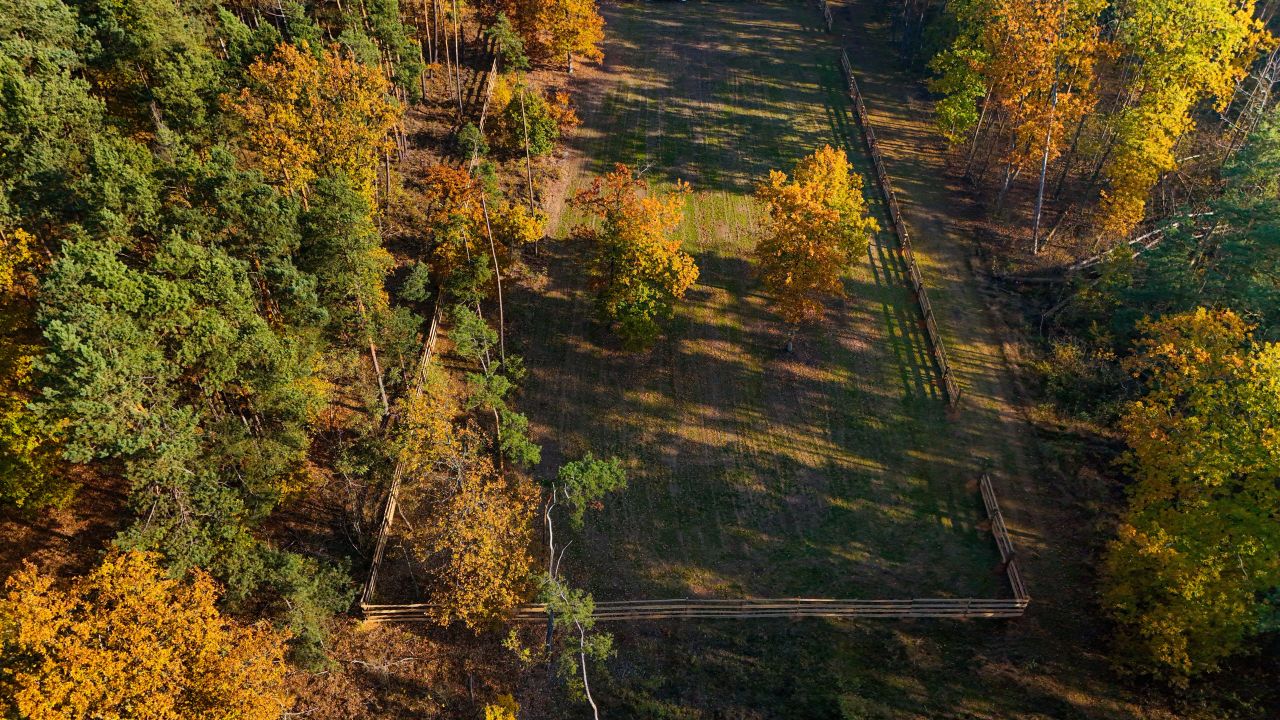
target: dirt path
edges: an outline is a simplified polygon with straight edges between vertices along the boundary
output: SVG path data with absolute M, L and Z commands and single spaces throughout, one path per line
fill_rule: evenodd
M 931 125 L 932 105 L 918 79 L 901 67 L 889 28 L 889 8 L 877 0 L 844 0 L 834 3 L 837 32 L 847 48 L 901 203 L 950 355 L 965 396 L 951 429 L 968 440 L 972 458 L 993 470 L 993 478 L 1034 601 L 1028 616 L 1010 625 L 1000 642 L 974 648 L 976 655 L 992 649 L 1025 657 L 1023 664 L 1003 667 L 1025 691 L 1042 695 L 1061 707 L 1080 717 L 1138 717 L 1139 713 L 1109 673 L 1104 656 L 1106 641 L 1093 603 L 1089 515 L 1057 478 L 1046 472 L 1034 429 L 1025 416 L 1028 401 L 1017 382 L 1019 347 L 1005 322 L 998 299 L 981 272 L 972 235 L 977 208 L 958 179 L 947 171 L 945 143 Z

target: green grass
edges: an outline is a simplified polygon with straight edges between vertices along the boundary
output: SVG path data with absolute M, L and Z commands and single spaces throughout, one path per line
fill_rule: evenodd
M 522 402 L 548 452 L 542 471 L 586 451 L 619 455 L 631 466 L 631 487 L 595 515 L 568 566 L 601 600 L 674 595 L 884 597 L 998 595 L 1001 589 L 988 572 L 996 558 L 970 477 L 957 470 L 966 451 L 951 440 L 935 376 L 891 238 L 882 232 L 865 262 L 847 281 L 848 299 L 833 306 L 827 327 L 800 337 L 796 354 L 782 353 L 785 329 L 755 280 L 750 257 L 758 229 L 752 184 L 772 168 L 785 169 L 823 143 L 844 147 L 858 166 L 867 165 L 832 43 L 818 32 L 809 7 L 778 4 L 630 3 L 609 10 L 608 63 L 583 105 L 584 125 L 574 141 L 585 160 L 569 187 L 580 187 L 619 161 L 640 169 L 660 189 L 682 178 L 695 186 L 680 233 L 701 267 L 701 279 L 683 304 L 667 338 L 644 354 L 620 353 L 606 330 L 593 324 L 570 247 L 554 248 L 545 286 L 514 299 L 516 336 L 523 338 L 531 375 Z M 577 218 L 566 212 L 557 234 L 564 236 Z M 879 195 L 869 183 L 864 193 L 880 213 Z
M 800 336 L 795 354 L 782 352 L 787 331 L 756 281 L 750 256 L 758 234 L 753 184 L 771 169 L 784 169 L 824 143 L 843 148 L 869 181 L 869 166 L 839 70 L 837 43 L 818 28 L 818 12 L 806 3 L 630 3 L 607 6 L 606 66 L 585 81 L 582 127 L 571 142 L 579 162 L 569 193 L 620 161 L 638 169 L 661 191 L 682 178 L 695 187 L 679 232 L 702 271 L 665 338 L 645 353 L 623 353 L 607 329 L 596 324 L 572 243 L 552 243 L 541 258 L 546 270 L 509 291 L 510 330 L 531 371 L 518 406 L 529 414 L 545 455 L 540 476 L 587 451 L 624 458 L 631 486 L 588 515 L 587 527 L 575 536 L 563 566 L 568 579 L 603 600 L 667 597 L 825 597 L 868 598 L 1006 596 L 1009 591 L 991 571 L 997 560 L 976 487 L 977 467 L 961 434 L 953 431 L 891 236 L 882 232 L 846 284 L 848 298 L 831 305 L 827 326 Z M 814 678 L 796 680 L 810 652 L 823 644 L 829 625 L 814 623 L 796 635 L 789 625 L 767 623 L 745 635 L 732 624 L 678 630 L 684 644 L 669 646 L 643 629 L 625 639 L 609 692 L 613 703 L 641 718 L 660 714 L 651 703 L 676 699 L 675 708 L 784 703 Z M 762 687 L 711 702 L 692 698 L 694 683 L 725 684 L 741 673 L 761 678 Z M 770 660 L 739 654 L 743 637 L 794 637 Z M 828 686 L 812 699 L 833 713 L 836 687 Z M 566 210 L 553 234 L 563 238 L 579 219 Z M 877 190 L 868 181 L 863 191 L 887 228 Z M 698 659 L 685 678 L 677 668 L 692 648 Z

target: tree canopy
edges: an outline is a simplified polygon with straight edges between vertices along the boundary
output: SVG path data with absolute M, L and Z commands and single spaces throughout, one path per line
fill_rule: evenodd
M 87 575 L 62 588 L 29 564 L 6 580 L 5 595 L 0 601 L 0 709 L 14 717 L 74 720 L 87 717 L 174 720 L 196 717 L 234 717 L 249 720 L 275 720 L 292 703 L 282 688 L 286 670 L 284 636 L 263 623 L 244 625 L 223 616 L 216 607 L 218 588 L 208 576 L 197 569 L 189 580 L 170 579 L 158 565 L 158 555 L 141 552 L 114 552 Z
M 1147 392 L 1131 404 L 1119 424 L 1129 449 L 1125 460 L 1134 481 L 1116 539 L 1109 545 L 1104 565 L 1104 603 L 1122 625 L 1121 650 L 1138 667 L 1183 678 L 1214 669 L 1220 660 L 1238 650 L 1245 639 L 1259 632 L 1267 606 L 1265 595 L 1280 583 L 1280 444 L 1280 344 L 1253 342 L 1246 324 L 1233 312 L 1200 309 L 1142 324 L 1146 336 L 1126 365 L 1146 382 Z
M 822 317 L 822 298 L 843 296 L 842 277 L 867 251 L 872 234 L 878 230 L 878 223 L 869 215 L 861 191 L 863 179 L 854 172 L 844 152 L 825 146 L 798 161 L 790 178 L 785 173 L 774 170 L 758 186 L 756 196 L 764 206 L 767 217 L 764 234 L 755 251 L 763 285 L 779 300 L 779 311 L 789 323 L 814 322 Z
M 575 238 L 588 245 L 593 283 L 597 289 L 600 312 L 605 319 L 618 323 L 618 332 L 629 345 L 640 346 L 652 341 L 660 331 L 660 323 L 673 315 L 674 305 L 697 280 L 698 269 L 693 258 L 681 249 L 681 242 L 674 232 L 683 219 L 684 197 L 690 190 L 686 184 L 678 182 L 673 192 L 665 194 L 652 193 L 647 182 L 636 176 L 627 165 L 618 164 L 612 172 L 598 178 L 573 198 L 573 204 L 595 221 L 575 228 Z

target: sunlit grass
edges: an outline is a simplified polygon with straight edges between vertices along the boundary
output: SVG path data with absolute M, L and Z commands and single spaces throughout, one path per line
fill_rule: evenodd
M 583 290 L 571 247 L 561 247 L 550 269 L 554 291 L 516 299 L 531 374 L 521 406 L 527 408 L 548 459 L 539 472 L 550 474 L 556 461 L 588 451 L 623 456 L 632 472 L 630 487 L 595 513 L 568 557 L 578 580 L 601 599 L 697 595 L 892 597 L 998 594 L 999 586 L 988 571 L 996 558 L 990 539 L 980 528 L 981 503 L 960 472 L 965 448 L 950 432 L 914 304 L 905 288 L 891 238 L 883 233 L 848 283 L 849 298 L 833 307 L 827 328 L 801 335 L 797 354 L 782 353 L 786 331 L 754 277 L 750 252 L 757 241 L 760 210 L 752 196 L 755 183 L 771 169 L 786 169 L 824 143 L 846 149 L 860 173 L 869 169 L 845 93 L 835 45 L 814 30 L 810 7 L 800 4 L 682 4 L 628 3 L 609 7 L 608 70 L 582 108 L 584 124 L 573 142 L 586 159 L 580 174 L 569 181 L 569 195 L 621 161 L 664 193 L 680 179 L 694 186 L 678 233 L 702 271 L 664 340 L 644 354 L 620 353 L 606 330 L 590 322 L 591 305 Z M 551 234 L 563 238 L 583 218 L 568 207 Z M 883 212 L 874 186 L 863 188 L 874 211 Z

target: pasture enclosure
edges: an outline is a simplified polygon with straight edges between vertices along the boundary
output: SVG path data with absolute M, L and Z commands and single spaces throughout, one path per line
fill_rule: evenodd
M 680 234 L 703 272 L 667 336 L 646 354 L 623 353 L 591 318 L 591 304 L 569 243 L 553 243 L 539 260 L 541 270 L 509 289 L 510 333 L 529 363 L 528 387 L 519 401 L 545 450 L 541 475 L 587 451 L 624 458 L 631 486 L 593 514 L 564 563 L 572 581 L 593 592 L 603 609 L 640 598 L 680 597 L 690 617 L 781 597 L 820 598 L 840 616 L 866 611 L 884 617 L 884 597 L 933 599 L 887 601 L 896 617 L 979 617 L 993 606 L 1008 614 L 1026 607 L 1026 590 L 993 580 L 1009 538 L 992 546 L 986 528 L 996 529 L 984 466 L 970 455 L 976 436 L 948 421 L 942 401 L 953 399 L 950 372 L 939 373 L 930 314 L 921 315 L 919 272 L 900 243 L 907 238 L 890 189 L 881 196 L 870 185 L 887 175 L 859 141 L 857 106 L 837 45 L 826 38 L 813 7 L 765 1 L 751 4 L 689 3 L 677 17 L 642 2 L 605 7 L 611 30 L 605 67 L 580 71 L 583 126 L 572 140 L 564 183 L 549 200 L 562 238 L 577 220 L 562 200 L 617 161 L 635 166 L 657 190 L 685 178 L 695 187 Z M 864 193 L 882 225 L 866 261 L 846 282 L 847 298 L 831 306 L 827 328 L 803 335 L 796 354 L 781 352 L 785 330 L 753 279 L 751 255 L 758 216 L 752 184 L 773 168 L 783 169 L 824 142 L 845 149 L 864 179 Z M 361 603 L 370 619 L 412 619 L 425 599 L 397 586 L 412 583 L 412 561 L 396 531 L 392 500 L 374 566 L 399 565 L 393 579 L 367 587 Z M 817 607 L 801 602 L 769 612 L 812 614 Z
M 885 200 L 876 191 L 874 165 L 864 148 L 836 43 L 826 34 L 822 15 L 811 4 L 765 3 L 687 3 L 676 12 L 661 4 L 630 3 L 607 6 L 606 65 L 581 75 L 581 127 L 571 142 L 561 201 L 618 162 L 637 168 L 658 192 L 683 179 L 694 186 L 679 233 L 702 273 L 664 338 L 646 353 L 624 353 L 594 319 L 571 242 L 553 244 L 541 272 L 511 291 L 512 335 L 522 340 L 530 377 L 520 402 L 545 450 L 542 474 L 587 452 L 623 458 L 632 484 L 597 512 L 566 558 L 567 571 L 601 601 L 642 597 L 995 597 L 999 590 L 989 570 L 1001 561 L 986 534 L 978 482 L 983 466 L 968 457 L 973 438 L 955 431 L 946 414 L 947 393 Z M 787 330 L 755 280 L 752 252 L 759 235 L 754 185 L 772 169 L 784 170 L 825 143 L 845 150 L 863 178 L 863 192 L 881 225 L 864 262 L 845 282 L 846 298 L 830 306 L 825 326 L 801 334 L 794 354 L 784 352 Z M 554 234 L 563 239 L 581 218 L 551 197 Z

